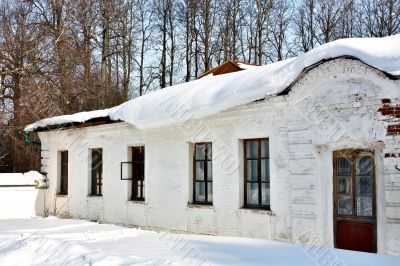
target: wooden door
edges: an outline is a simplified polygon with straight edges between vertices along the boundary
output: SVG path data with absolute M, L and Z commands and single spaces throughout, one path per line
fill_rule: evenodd
M 376 252 L 376 214 L 375 171 L 373 152 L 366 150 L 343 150 L 334 152 L 333 160 L 334 178 L 334 223 L 335 245 L 336 248 L 368 252 Z

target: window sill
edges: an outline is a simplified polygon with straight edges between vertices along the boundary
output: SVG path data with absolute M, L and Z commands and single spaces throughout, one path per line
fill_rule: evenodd
M 191 208 L 193 209 L 197 208 L 204 209 L 214 209 L 214 206 L 211 204 L 204 204 L 192 203 L 188 203 L 187 206 L 187 208 Z
M 258 214 L 271 216 L 275 216 L 275 213 L 271 210 L 266 208 L 248 207 L 241 207 L 243 208 L 239 208 L 240 213 L 241 212 L 254 213 Z
M 88 198 L 103 198 L 103 195 L 87 195 Z
M 140 200 L 128 200 L 127 203 L 130 204 L 145 205 L 146 205 L 146 202 L 143 200 L 144 201 Z
M 57 193 L 56 196 L 58 198 L 63 198 L 68 197 L 68 194 L 61 194 Z

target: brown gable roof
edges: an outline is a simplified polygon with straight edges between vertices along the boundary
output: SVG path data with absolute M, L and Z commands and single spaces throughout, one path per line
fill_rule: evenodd
M 245 62 L 234 60 L 229 60 L 220 65 L 213 68 L 205 72 L 197 78 L 199 79 L 205 76 L 210 74 L 217 75 L 225 74 L 240 71 L 245 69 L 241 67 L 240 68 L 240 64 L 255 66 L 257 66 L 258 65 L 250 64 Z

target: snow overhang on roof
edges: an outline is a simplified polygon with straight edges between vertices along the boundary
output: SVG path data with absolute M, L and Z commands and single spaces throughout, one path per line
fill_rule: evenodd
M 131 100 L 113 108 L 109 109 L 43 119 L 26 127 L 25 131 L 29 132 L 67 123 L 83 123 L 92 119 L 106 117 L 113 121 L 124 121 L 142 129 L 162 127 L 177 123 L 181 123 L 193 118 L 203 118 L 215 114 L 233 107 L 245 104 L 262 99 L 275 96 L 284 92 L 307 70 L 322 62 L 341 57 L 348 57 L 357 59 L 366 64 L 383 72 L 391 78 L 400 78 L 400 34 L 388 37 L 380 38 L 358 38 L 337 40 L 320 46 L 298 57 L 258 67 L 250 67 L 246 70 L 217 76 L 208 75 L 200 79 L 162 89 Z

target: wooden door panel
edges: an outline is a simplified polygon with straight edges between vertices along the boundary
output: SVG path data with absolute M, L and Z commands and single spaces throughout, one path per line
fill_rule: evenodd
M 375 252 L 374 245 L 375 240 L 374 237 L 374 225 L 371 223 L 363 223 L 347 221 L 337 221 L 336 246 L 338 248 L 358 251 L 371 252 Z

